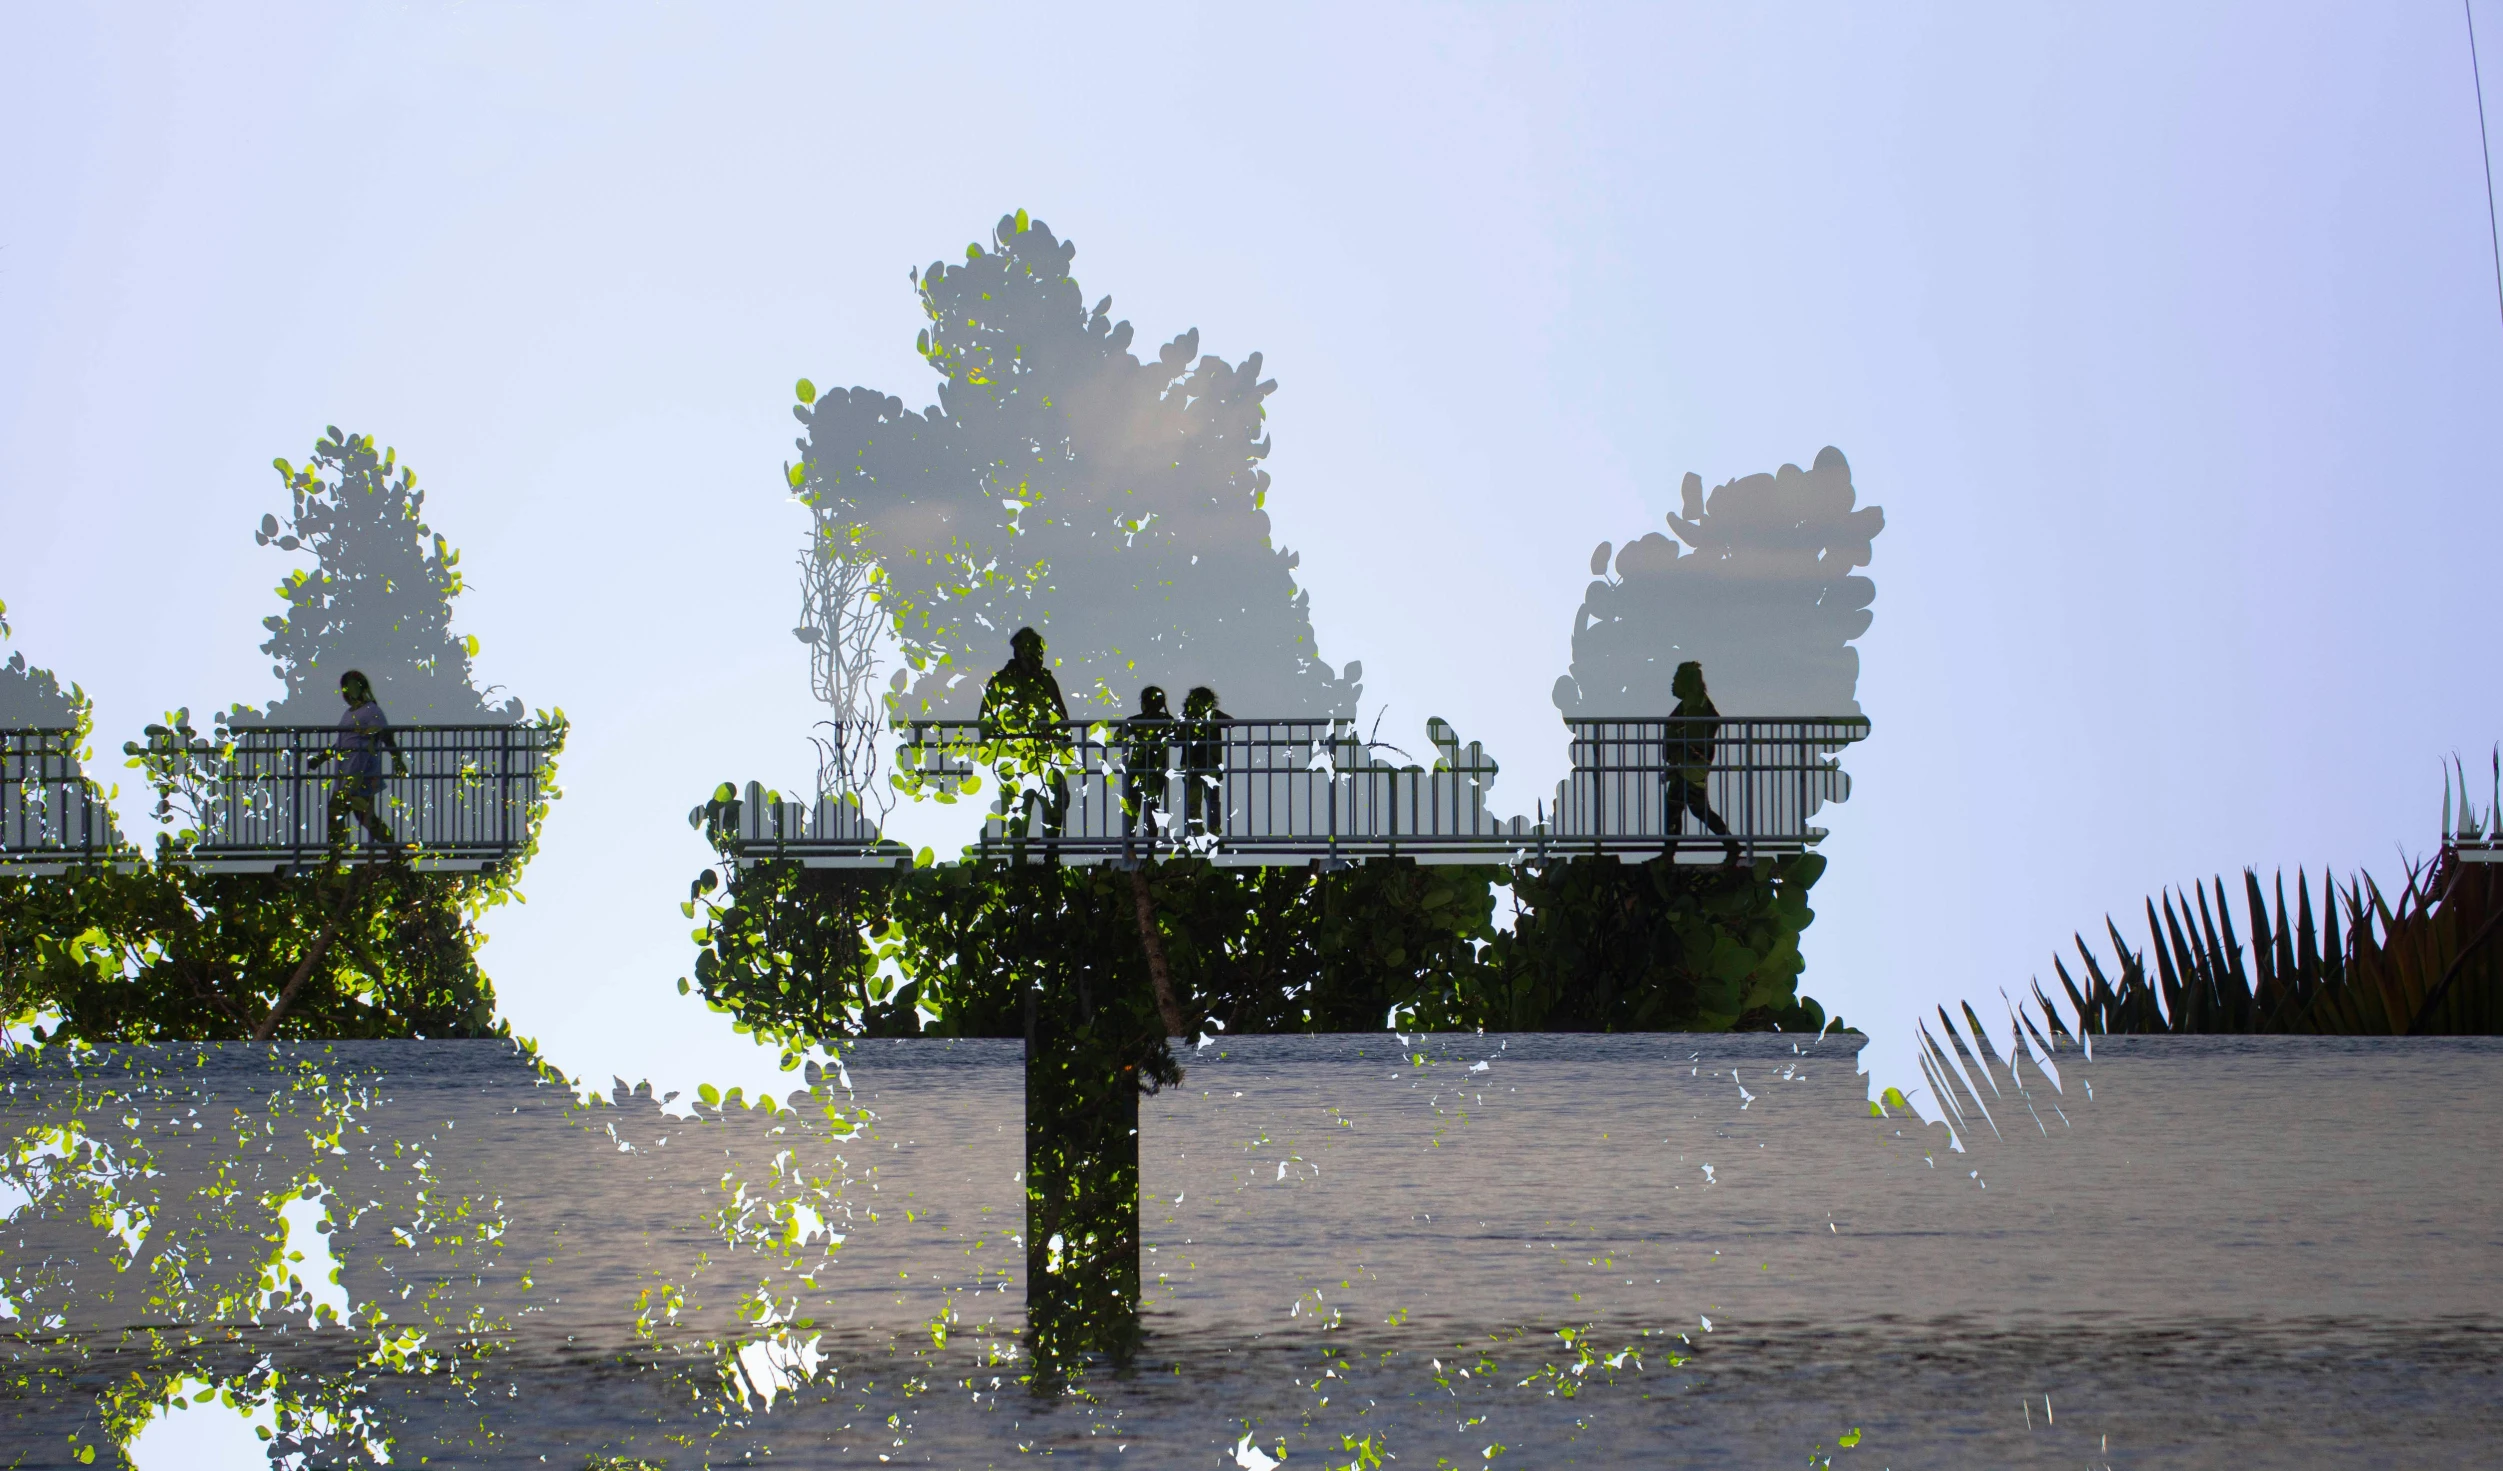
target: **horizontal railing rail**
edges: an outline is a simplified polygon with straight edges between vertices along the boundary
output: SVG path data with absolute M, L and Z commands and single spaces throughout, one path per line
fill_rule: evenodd
M 345 769 L 349 757 L 343 733 L 335 727 L 257 726 L 230 730 L 232 750 L 208 792 L 200 838 L 183 857 L 192 865 L 227 872 L 299 867 L 324 861 L 334 853 L 349 859 L 398 858 L 422 869 L 477 869 L 516 855 L 528 841 L 530 814 L 538 803 L 553 733 L 538 725 L 489 725 L 395 726 L 389 732 L 401 760 L 387 748 L 376 749 L 380 775 L 372 783 L 372 811 L 390 838 L 380 840 L 353 814 Z
M 1421 862 L 1493 862 L 1549 856 L 1699 854 L 1718 861 L 1802 852 L 1826 835 L 1809 820 L 1850 791 L 1834 755 L 1870 729 L 1860 717 L 1567 720 L 1573 767 L 1554 797 L 1532 816 L 1498 814 L 1488 803 L 1497 764 L 1436 723 L 1434 763 L 1394 763 L 1349 720 L 1326 718 L 1068 722 L 1006 731 L 974 721 L 922 721 L 899 724 L 896 769 L 907 784 L 958 792 L 975 779 L 998 790 L 974 854 L 1085 863 L 1197 854 L 1221 863 L 1257 864 L 1409 857 Z M 768 802 L 753 784 L 738 821 L 739 855 L 833 865 L 910 861 L 851 802 Z M 1692 815 L 1687 784 L 1699 789 L 1726 836 Z
M 126 851 L 103 792 L 83 771 L 79 759 L 79 732 L 65 727 L 0 729 L 0 873 L 22 875 L 59 872 L 73 864 L 109 861 Z
M 1847 800 L 1850 780 L 1834 758 L 1844 747 L 1867 736 L 1870 724 L 1861 717 L 1658 717 L 1646 719 L 1582 719 L 1567 721 L 1572 740 L 1571 769 L 1549 817 L 1550 841 L 1564 850 L 1622 851 L 1652 844 L 1703 852 L 1735 843 L 1743 854 L 1801 851 L 1826 835 L 1810 822 L 1825 803 Z M 1671 809 L 1678 779 L 1697 774 L 1710 811 L 1730 829 L 1726 836 L 1714 833 L 1690 809 Z
M 878 822 L 867 814 L 857 800 L 834 794 L 819 796 L 813 804 L 788 800 L 752 781 L 745 788 L 731 833 L 743 862 L 785 858 L 820 867 L 908 867 L 914 859 L 910 849 L 883 836 Z
M 1481 752 L 1447 747 L 1434 768 L 1383 762 L 1352 721 L 1325 719 L 1070 724 L 1053 733 L 1001 737 L 972 722 L 917 722 L 907 728 L 906 770 L 944 782 L 983 769 L 1010 799 L 986 824 L 977 847 L 982 857 L 1044 854 L 1075 862 L 1195 852 L 1222 861 L 1298 861 L 1400 856 L 1457 862 L 1535 844 L 1534 823 L 1492 814 L 1485 799 L 1497 769 Z M 1011 764 L 1024 768 L 1002 783 L 999 772 Z

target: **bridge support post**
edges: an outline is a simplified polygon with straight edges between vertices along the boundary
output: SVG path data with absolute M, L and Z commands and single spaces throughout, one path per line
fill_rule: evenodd
M 1038 1389 L 1067 1379 L 1089 1355 L 1106 1355 L 1116 1367 L 1126 1366 L 1138 1347 L 1140 1283 L 1138 1101 L 1135 1067 L 1121 1065 L 1081 1027 L 1069 1027 L 1058 1006 L 1042 1006 L 1026 1069 L 1026 1144 L 1027 1344 L 1033 1355 Z
M 1027 941 L 1017 945 L 1026 1039 L 1025 1090 L 1027 1301 L 1026 1345 L 1034 1358 L 1033 1387 L 1045 1391 L 1082 1374 L 1089 1360 L 1108 1359 L 1115 1371 L 1128 1367 L 1140 1343 L 1139 1098 L 1180 1079 L 1152 982 L 1134 943 L 1134 897 L 1121 870 L 1008 865 L 1003 875 Z

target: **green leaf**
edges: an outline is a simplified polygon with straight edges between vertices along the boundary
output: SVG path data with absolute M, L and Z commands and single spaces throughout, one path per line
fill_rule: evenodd
M 1021 207 L 1015 214 L 1015 229 L 1017 233 L 1026 233 L 1030 227 L 1029 213 Z
M 1857 1427 L 1838 1438 L 1838 1445 L 1847 1448 L 1856 1447 L 1862 1440 L 1862 1430 Z
M 817 391 L 812 381 L 803 376 L 797 382 L 795 390 L 797 397 L 802 404 L 813 404 L 817 396 Z
M 719 1105 L 723 1096 L 711 1083 L 699 1084 L 698 1096 L 702 1103 L 709 1107 Z

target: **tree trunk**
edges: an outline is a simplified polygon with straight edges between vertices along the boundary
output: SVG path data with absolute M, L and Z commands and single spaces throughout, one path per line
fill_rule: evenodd
M 252 1041 L 267 1041 L 293 1001 L 335 938 L 364 886 L 366 875 L 362 870 L 349 885 L 318 935 L 283 988 L 269 1012 L 254 1030 Z
M 1130 869 L 1130 878 L 1142 947 L 1147 961 L 1157 1006 L 1168 1036 L 1178 1038 L 1186 1035 L 1186 1025 L 1172 985 L 1169 967 L 1157 925 L 1153 901 L 1144 865 Z

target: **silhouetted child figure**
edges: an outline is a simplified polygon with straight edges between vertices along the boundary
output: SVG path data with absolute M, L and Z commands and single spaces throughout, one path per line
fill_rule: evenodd
M 380 751 L 390 750 L 394 776 L 406 776 L 406 762 L 366 674 L 351 669 L 340 677 L 340 690 L 347 707 L 338 724 L 339 736 L 334 746 L 311 757 L 306 768 L 316 770 L 335 759 L 344 758 L 328 802 L 328 844 L 334 850 L 345 849 L 349 821 L 352 816 L 377 843 L 389 848 L 396 846 L 395 837 L 376 809 L 383 781 Z
M 1231 717 L 1218 706 L 1218 694 L 1208 686 L 1196 686 L 1186 696 L 1181 729 L 1185 778 L 1185 819 L 1188 832 L 1214 837 L 1223 835 L 1225 728 Z
M 1125 837 L 1142 833 L 1153 836 L 1164 801 L 1169 752 L 1176 731 L 1163 689 L 1151 684 L 1140 691 L 1140 711 L 1124 720 L 1123 746 Z
M 1044 659 L 1045 642 L 1039 633 L 1027 626 L 1012 636 L 1012 660 L 987 681 L 980 714 L 984 739 L 1001 747 L 995 769 L 1002 786 L 1002 813 L 1013 841 L 1024 841 L 1037 803 L 1042 807 L 1044 836 L 1057 838 L 1061 834 L 1069 796 L 1065 775 L 1071 748 L 1066 703 Z M 1021 789 L 1023 797 L 1012 805 L 1010 794 Z M 1027 778 L 1041 776 L 1040 785 L 1029 785 Z
M 1676 668 L 1671 691 L 1679 697 L 1664 736 L 1665 833 L 1672 853 L 1683 832 L 1685 814 L 1690 811 L 1714 834 L 1727 838 L 1729 826 L 1710 807 L 1707 783 L 1717 755 L 1719 715 L 1709 696 L 1699 661 L 1685 661 Z M 1736 841 L 1726 843 L 1727 861 L 1735 865 L 1740 854 Z

